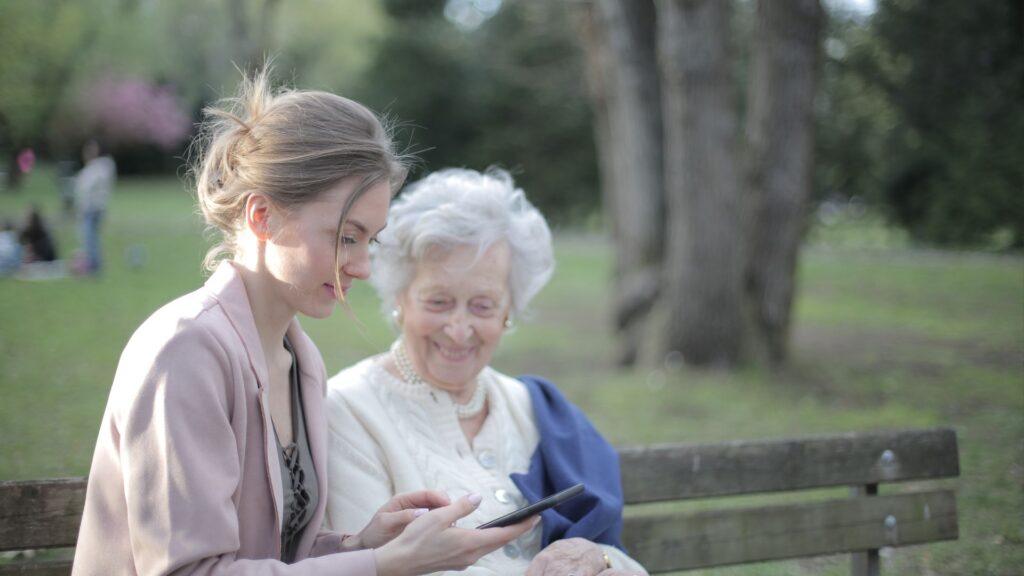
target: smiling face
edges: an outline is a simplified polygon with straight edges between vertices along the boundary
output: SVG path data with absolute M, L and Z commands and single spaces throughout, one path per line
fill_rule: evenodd
M 369 278 L 369 244 L 385 225 L 390 198 L 390 188 L 386 182 L 372 186 L 354 202 L 340 231 L 340 246 L 338 223 L 339 217 L 347 200 L 359 183 L 355 178 L 343 181 L 314 200 L 289 213 L 278 212 L 278 224 L 264 246 L 266 268 L 273 280 L 274 291 L 292 310 L 314 318 L 326 318 L 335 310 L 339 292 L 345 294 L 355 279 Z M 340 269 L 341 285 L 337 285 L 337 273 Z
M 459 402 L 467 401 L 473 391 L 477 376 L 489 363 L 501 339 L 510 307 L 510 298 L 508 286 L 510 251 L 506 243 L 496 243 L 474 261 L 476 246 L 461 246 L 451 250 L 428 250 L 426 256 L 417 265 L 415 277 L 398 301 L 402 308 L 401 325 L 406 349 L 416 370 L 430 385 L 451 392 Z

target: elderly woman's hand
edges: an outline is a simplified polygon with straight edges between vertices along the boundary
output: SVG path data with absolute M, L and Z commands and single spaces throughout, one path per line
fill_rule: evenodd
M 553 542 L 536 555 L 527 570 L 526 576 L 595 576 L 606 570 L 603 550 L 599 546 L 588 540 L 581 538 L 571 538 Z

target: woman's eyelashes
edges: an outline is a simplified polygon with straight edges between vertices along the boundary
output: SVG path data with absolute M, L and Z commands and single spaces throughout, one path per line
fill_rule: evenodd
M 354 245 L 359 243 L 359 238 L 355 236 L 349 235 L 341 235 L 341 243 L 345 245 Z M 379 245 L 380 242 L 376 236 L 372 236 L 367 240 L 367 244 L 372 245 Z
M 450 299 L 441 297 L 432 297 L 424 300 L 426 307 L 429 311 L 438 312 L 444 311 L 451 307 L 452 302 Z
M 478 301 L 472 301 L 470 304 L 471 311 L 477 316 L 486 317 L 492 316 L 496 307 L 495 302 L 488 300 L 482 300 Z
M 488 299 L 474 300 L 469 301 L 468 308 L 473 315 L 480 317 L 489 317 L 494 315 L 497 305 L 493 300 Z M 455 299 L 443 297 L 431 297 L 423 300 L 426 309 L 432 312 L 445 312 L 456 306 Z

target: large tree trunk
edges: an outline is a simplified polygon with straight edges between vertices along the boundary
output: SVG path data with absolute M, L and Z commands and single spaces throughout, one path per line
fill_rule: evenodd
M 627 366 L 635 363 L 644 333 L 645 319 L 658 294 L 665 226 L 662 167 L 662 123 L 655 40 L 655 8 L 652 0 L 599 0 L 581 6 L 579 22 L 586 49 L 587 72 L 596 118 L 595 126 L 605 210 L 614 240 L 615 252 L 615 284 L 614 319 L 619 335 L 617 364 Z
M 818 71 L 818 52 L 823 16 L 819 0 L 760 0 L 757 5 L 757 26 L 754 38 L 746 129 L 748 148 L 748 219 L 752 234 L 746 284 L 755 353 L 775 365 L 785 361 L 794 291 L 798 251 L 803 229 L 804 211 L 811 193 L 814 143 L 813 103 Z
M 644 315 L 661 288 L 659 309 L 667 312 L 660 353 L 678 352 L 692 365 L 736 366 L 756 356 L 780 364 L 785 358 L 795 281 L 797 254 L 811 182 L 813 139 L 813 106 L 822 15 L 819 0 L 759 0 L 748 99 L 746 156 L 740 156 L 738 109 L 729 50 L 730 2 L 719 0 L 658 0 L 656 17 L 649 1 L 597 0 L 583 5 L 586 25 L 581 28 L 588 55 L 588 76 L 595 104 L 596 132 L 608 218 L 616 240 L 616 315 L 621 332 L 620 349 L 627 364 L 636 358 Z M 654 54 L 660 68 L 653 70 Z
M 735 95 L 730 75 L 729 34 L 730 3 L 719 0 L 658 0 L 658 31 L 665 132 L 665 177 L 669 226 L 666 259 L 665 304 L 669 315 L 664 352 L 679 351 L 686 362 L 696 365 L 733 366 L 743 361 L 745 352 L 742 287 L 745 257 L 743 235 L 740 230 L 739 181 L 736 150 L 738 123 Z

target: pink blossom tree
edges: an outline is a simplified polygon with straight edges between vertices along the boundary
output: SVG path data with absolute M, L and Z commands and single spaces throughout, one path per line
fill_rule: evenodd
M 144 79 L 128 77 L 103 76 L 84 92 L 82 102 L 87 124 L 93 132 L 112 145 L 153 144 L 165 150 L 172 150 L 190 136 L 192 126 L 191 119 L 182 109 L 173 86 L 156 84 Z

